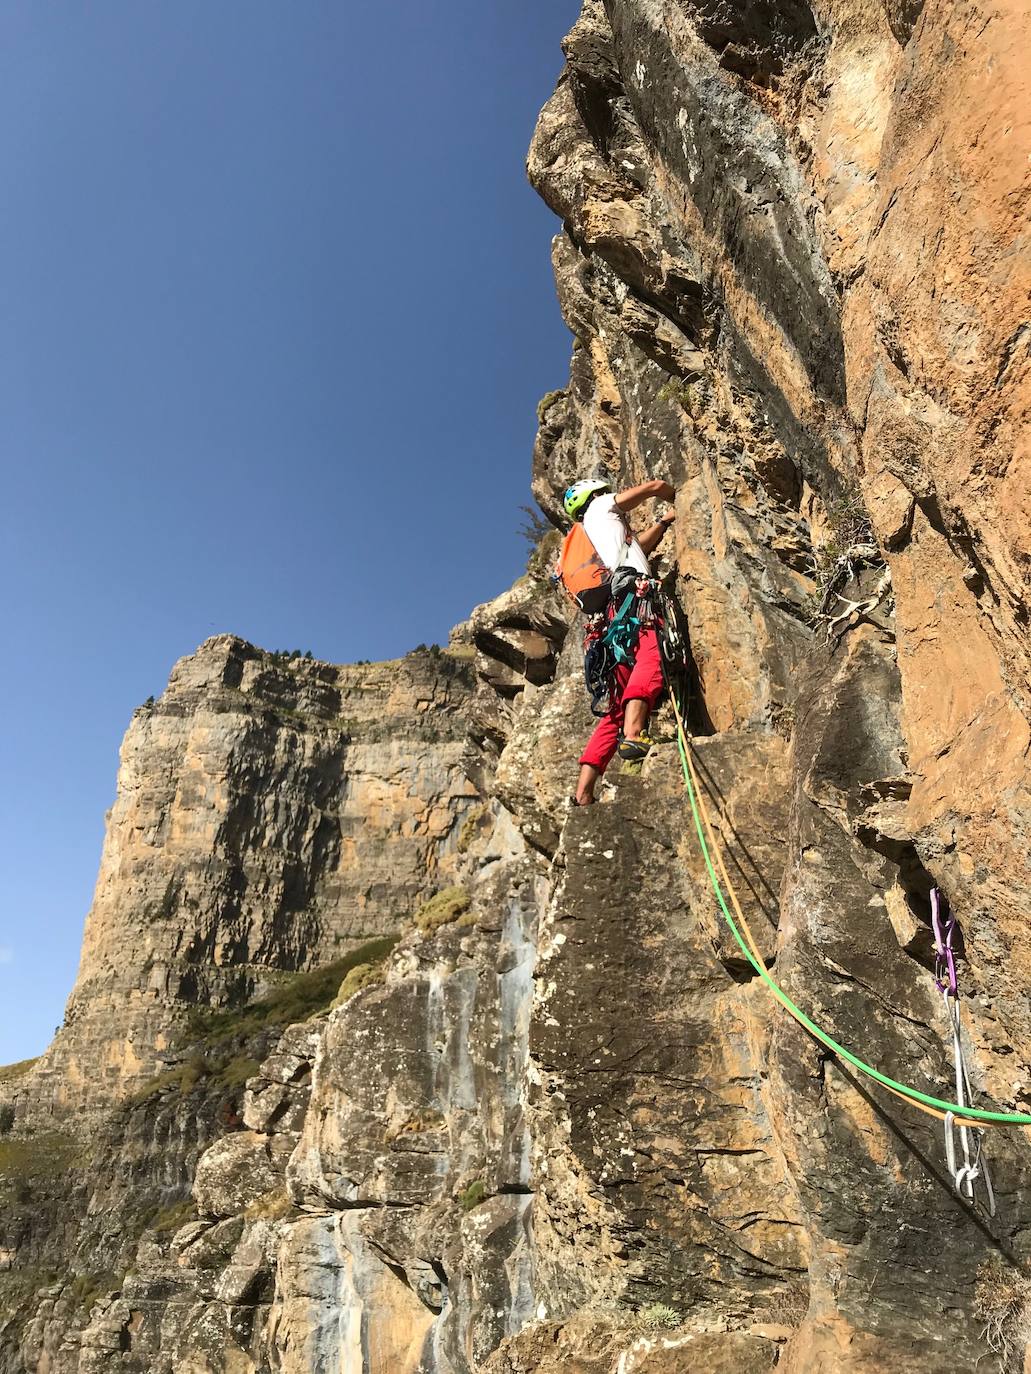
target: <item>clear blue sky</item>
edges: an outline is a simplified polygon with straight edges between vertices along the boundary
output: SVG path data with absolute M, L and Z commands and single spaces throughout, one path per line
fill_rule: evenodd
M 523 163 L 535 117 L 561 70 L 560 39 L 578 12 L 577 0 L 395 0 L 389 7 L 336 0 L 46 0 L 8 0 L 0 12 L 0 254 L 5 266 L 0 305 L 0 550 L 6 606 L 0 835 L 0 1063 L 40 1053 L 64 1013 L 115 785 L 118 746 L 134 705 L 162 690 L 172 663 L 214 632 L 233 631 L 269 648 L 302 648 L 331 661 L 398 656 L 421 641 L 441 641 L 474 604 L 503 590 L 525 563 L 519 506 L 527 497 L 537 397 L 566 379 L 570 341 L 556 307 L 547 250 L 557 223 L 526 184 Z

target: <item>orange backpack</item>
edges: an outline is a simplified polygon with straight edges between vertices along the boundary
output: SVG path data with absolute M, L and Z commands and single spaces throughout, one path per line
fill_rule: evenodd
M 611 571 L 604 565 L 581 522 L 576 522 L 565 538 L 555 569 L 555 579 L 561 583 L 567 593 L 580 610 L 590 615 L 603 611 L 609 602 Z

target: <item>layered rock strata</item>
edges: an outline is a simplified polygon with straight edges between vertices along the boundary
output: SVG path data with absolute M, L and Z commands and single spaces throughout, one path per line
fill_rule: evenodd
M 612 775 L 597 807 L 570 812 L 565 803 L 589 721 L 572 618 L 546 579 L 546 546 L 511 592 L 475 611 L 451 653 L 383 667 L 286 666 L 232 639 L 210 642 L 131 730 L 70 1023 L 36 1072 L 18 1080 L 13 1146 L 50 1141 L 52 1169 L 25 1179 L 0 1147 L 0 1171 L 53 1219 L 45 1245 L 25 1215 L 3 1245 L 2 1370 L 368 1371 L 372 1374 L 676 1374 L 684 1369 L 928 1373 L 1021 1368 L 1031 1308 L 1031 1153 L 1021 1132 L 985 1132 L 997 1213 L 959 1198 L 944 1169 L 940 1124 L 873 1088 L 784 1016 L 722 925 L 686 810 L 673 746 L 656 748 L 639 776 Z M 569 384 L 542 402 L 532 489 L 556 523 L 567 482 L 599 472 L 617 487 L 660 476 L 677 486 L 675 538 L 663 565 L 690 624 L 693 744 L 732 875 L 774 977 L 836 1038 L 918 1090 L 951 1097 L 949 1033 L 930 969 L 929 889 L 939 885 L 960 917 L 967 1054 L 984 1103 L 1027 1107 L 1030 954 L 1024 910 L 1028 824 L 1026 421 L 1029 395 L 1027 21 L 1014 7 L 891 3 L 713 6 L 678 0 L 587 0 L 529 153 L 530 180 L 563 221 L 552 252 L 560 305 L 574 338 Z M 188 1065 L 187 1003 L 236 1006 L 267 989 L 270 972 L 318 965 L 388 930 L 402 937 L 383 967 L 344 984 L 338 1006 L 244 1046 L 255 1062 L 228 1117 L 208 1073 L 203 1127 L 170 1089 L 124 1097 L 157 1064 Z M 116 1164 L 86 1185 L 53 1126 L 84 1097 L 78 1064 L 97 1050 L 105 1072 L 93 1141 L 128 1135 Z M 143 1188 L 190 1216 L 111 1220 Z M 403 759 L 361 733 L 387 717 Z M 104 1257 L 86 1304 L 87 1244 Z
M 86 925 L 78 978 L 58 1037 L 32 1075 L 32 1102 L 48 1101 L 55 1115 L 104 1107 L 152 1076 L 164 1053 L 176 1050 L 186 1008 L 243 1002 L 283 972 L 330 960 L 373 937 L 397 930 L 418 901 L 451 882 L 463 820 L 480 801 L 463 714 L 473 683 L 468 657 L 420 652 L 396 663 L 341 668 L 257 650 L 225 634 L 176 665 L 165 693 L 137 710 L 122 747 L 117 798 L 109 818 L 94 900 Z

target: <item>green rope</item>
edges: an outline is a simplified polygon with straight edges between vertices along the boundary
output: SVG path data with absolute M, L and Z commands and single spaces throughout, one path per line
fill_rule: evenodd
M 1017 1126 L 1031 1125 L 1031 1114 L 996 1112 L 964 1106 L 924 1094 L 883 1074 L 838 1043 L 804 1014 L 775 981 L 764 966 L 757 961 L 742 936 L 725 901 L 706 842 L 686 754 L 683 732 L 678 723 L 677 740 L 683 773 L 699 842 L 714 891 L 723 914 L 737 942 L 751 965 L 766 983 L 782 997 L 802 1025 L 813 1035 L 854 1067 L 872 1079 L 912 1099 L 964 1118 Z

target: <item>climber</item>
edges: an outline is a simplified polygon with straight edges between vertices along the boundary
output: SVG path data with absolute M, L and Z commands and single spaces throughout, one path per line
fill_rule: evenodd
M 581 522 L 601 562 L 610 571 L 612 592 L 608 613 L 610 621 L 639 577 L 651 577 L 648 557 L 657 547 L 676 516 L 669 511 L 635 538 L 625 517 L 647 500 L 673 501 L 675 489 L 665 481 L 653 480 L 613 494 L 609 485 L 601 479 L 577 482 L 566 491 L 563 504 L 567 515 Z M 594 788 L 616 752 L 625 761 L 639 761 L 647 755 L 653 742 L 647 732 L 650 715 L 663 689 L 663 673 L 655 627 L 647 624 L 638 629 L 631 662 L 617 664 L 612 676 L 609 710 L 597 725 L 579 761 L 580 773 L 572 803 L 578 806 L 594 803 Z

